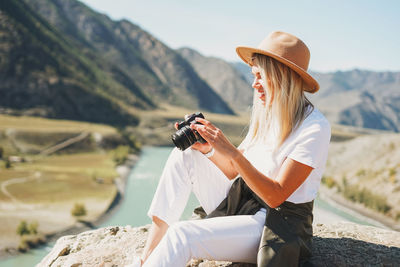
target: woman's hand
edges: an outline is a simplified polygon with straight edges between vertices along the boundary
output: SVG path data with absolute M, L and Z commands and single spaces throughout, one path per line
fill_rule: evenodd
M 212 148 L 210 144 L 209 143 L 205 143 L 203 144 L 199 142 L 195 142 L 191 147 L 192 149 L 197 150 L 204 154 L 205 154 L 211 151 Z M 178 124 L 176 121 L 175 125 L 174 125 L 176 130 L 178 130 Z
M 197 131 L 207 142 L 211 146 L 222 155 L 230 159 L 237 156 L 240 151 L 234 146 L 230 142 L 225 136 L 220 129 L 219 129 L 207 120 L 196 117 L 196 121 L 202 124 L 191 124 L 191 128 Z

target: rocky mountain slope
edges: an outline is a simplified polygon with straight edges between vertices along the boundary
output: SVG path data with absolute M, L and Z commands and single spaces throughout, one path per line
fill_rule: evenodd
M 398 221 L 400 220 L 400 134 L 390 133 L 380 133 L 376 134 L 362 135 L 346 141 L 340 142 L 331 142 L 326 170 L 324 174 L 324 183 L 348 199 L 366 206 L 378 212 L 385 214 Z
M 400 72 L 375 72 L 355 69 L 350 71 L 339 71 L 332 73 L 314 73 L 321 86 L 321 90 L 311 98 L 326 115 L 334 122 L 366 128 L 382 129 L 400 132 Z
M 25 0 L 28 4 L 58 30 L 73 41 L 83 53 L 90 53 L 104 60 L 106 64 L 110 64 L 119 72 L 113 76 L 123 83 L 127 83 L 128 88 L 133 81 L 147 97 L 152 99 L 156 103 L 168 103 L 189 108 L 199 108 L 218 113 L 233 114 L 232 110 L 197 74 L 190 65 L 177 53 L 139 27 L 126 20 L 114 21 L 105 15 L 95 12 L 77 0 Z
M 213 57 L 205 57 L 193 49 L 185 47 L 177 50 L 177 52 L 189 62 L 200 76 L 204 80 L 228 103 L 235 109 L 239 111 L 248 111 L 248 110 L 252 103 L 253 95 L 253 90 L 250 83 L 246 80 L 246 77 L 233 66 L 229 63 L 221 59 Z M 250 68 L 246 67 L 247 70 L 250 74 Z
M 0 11 L 0 95 L 0 112 L 36 115 L 58 118 L 99 122 L 114 124 L 135 124 L 137 120 L 134 115 L 128 113 L 120 104 L 130 105 L 146 109 L 154 107 L 154 103 L 147 97 L 142 94 L 131 93 L 138 88 L 133 84 L 128 87 L 113 78 L 114 72 L 110 69 L 102 69 L 103 62 L 95 57 L 90 58 L 93 54 L 84 55 L 80 53 L 77 47 L 39 16 L 22 1 L 5 0 L 1 2 Z

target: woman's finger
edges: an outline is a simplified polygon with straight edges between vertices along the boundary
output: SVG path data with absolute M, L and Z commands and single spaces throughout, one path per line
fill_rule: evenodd
M 197 131 L 207 142 L 212 143 L 214 142 L 214 136 L 212 131 L 207 130 L 207 128 L 203 125 L 197 125 L 193 124 L 192 123 L 191 128 Z
M 216 128 L 215 130 L 212 129 L 208 126 L 200 124 L 201 125 L 197 124 L 192 124 L 196 126 L 194 127 L 199 127 L 204 129 L 210 133 L 210 134 L 215 135 Z
M 199 117 L 196 117 L 196 121 L 197 121 L 203 124 L 204 125 L 205 125 L 209 127 L 214 130 L 217 128 L 210 122 L 209 121 Z
M 215 136 L 215 130 L 212 129 L 208 127 L 205 127 L 204 129 L 214 136 Z

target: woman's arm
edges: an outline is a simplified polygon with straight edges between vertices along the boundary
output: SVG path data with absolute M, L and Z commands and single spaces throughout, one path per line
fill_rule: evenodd
M 271 179 L 260 172 L 240 153 L 235 152 L 232 157 L 232 161 L 233 165 L 250 188 L 266 203 L 271 207 L 274 208 L 278 206 L 282 203 L 304 182 L 314 168 L 296 161 L 290 158 L 286 158 L 283 163 L 276 180 Z
M 266 203 L 273 208 L 278 206 L 288 198 L 305 180 L 311 172 L 313 168 L 289 158 L 285 159 L 279 172 L 277 180 L 273 180 L 257 170 L 243 155 L 237 148 L 233 146 L 223 134 L 221 130 L 217 128 L 209 122 L 200 118 L 196 120 L 204 125 L 193 124 L 192 128 L 196 129 L 202 136 L 221 156 L 230 161 L 234 170 L 242 176 L 248 186 Z
M 238 175 L 238 173 L 233 166 L 231 160 L 223 155 L 218 151 L 215 151 L 213 156 L 209 157 L 209 161 L 210 160 L 224 173 L 226 177 L 230 180 L 234 178 Z M 211 151 L 213 147 L 208 143 L 201 143 L 195 142 L 191 147 L 191 149 L 197 150 L 201 153 L 206 154 Z M 175 124 L 175 128 L 177 129 L 177 124 Z
M 231 180 L 238 176 L 238 172 L 230 159 L 226 157 L 218 151 L 215 151 L 214 155 L 213 156 L 209 158 L 227 177 L 230 181 Z M 242 153 L 243 151 L 238 150 Z

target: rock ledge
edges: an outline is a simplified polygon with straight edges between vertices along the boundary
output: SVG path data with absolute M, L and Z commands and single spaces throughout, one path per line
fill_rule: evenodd
M 400 232 L 343 222 L 329 225 L 318 224 L 314 226 L 313 253 L 312 262 L 317 266 L 400 266 Z M 140 255 L 145 243 L 149 225 L 141 227 L 107 227 L 85 232 L 80 234 L 61 237 L 50 252 L 37 266 L 102 266 L 106 267 L 123 266 L 131 262 L 134 255 Z M 187 266 L 211 267 L 218 266 L 254 267 L 256 265 L 241 263 L 219 262 L 212 261 L 192 260 Z

